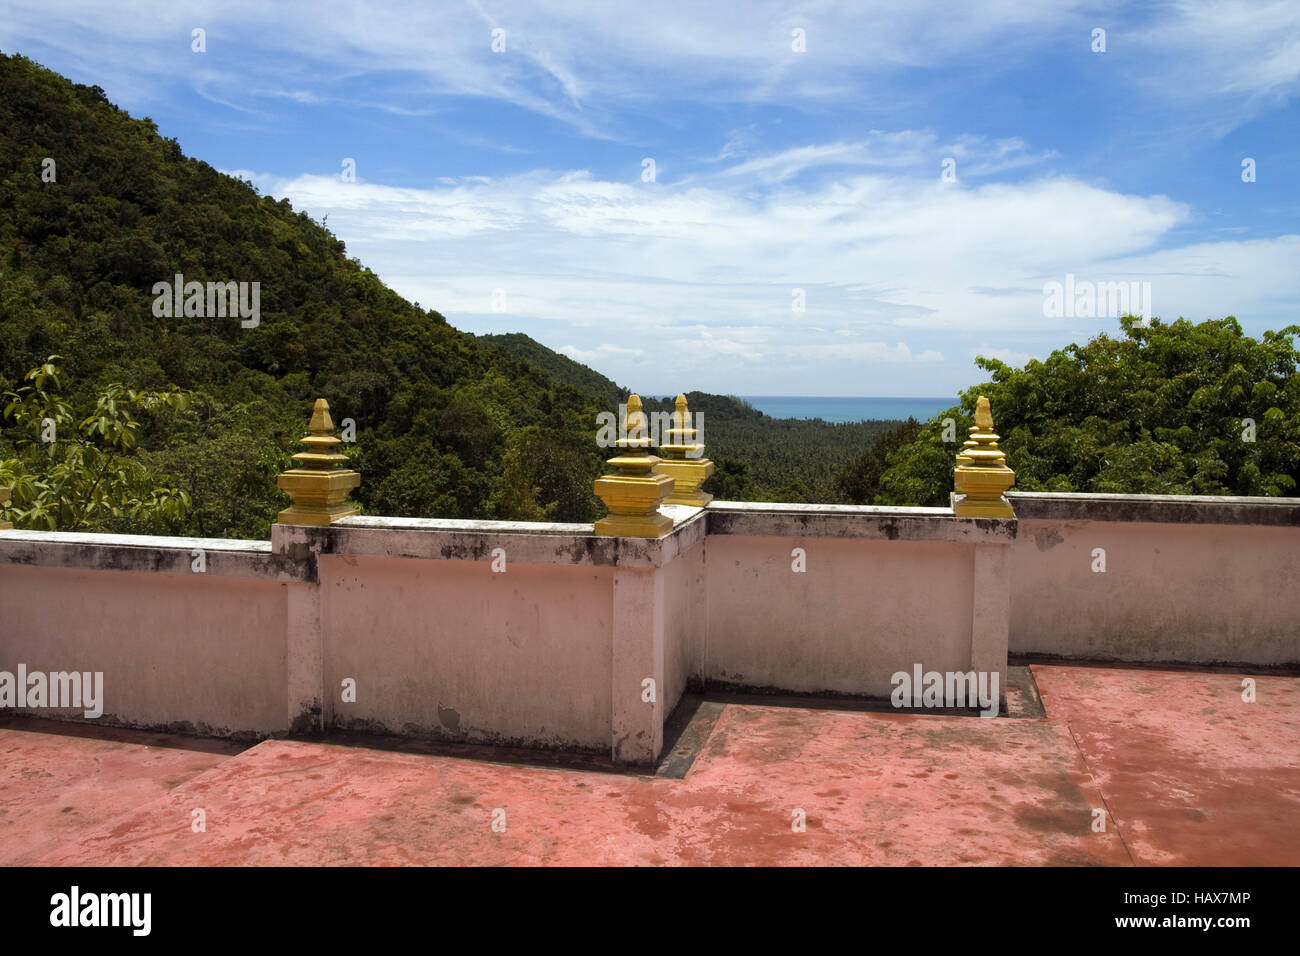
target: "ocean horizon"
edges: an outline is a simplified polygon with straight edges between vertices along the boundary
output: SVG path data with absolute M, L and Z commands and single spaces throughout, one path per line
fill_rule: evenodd
M 922 423 L 939 413 L 960 403 L 956 396 L 942 397 L 827 397 L 805 396 L 743 396 L 738 396 L 771 418 L 818 419 L 834 423 L 858 422 L 864 420 L 905 420 L 911 416 Z

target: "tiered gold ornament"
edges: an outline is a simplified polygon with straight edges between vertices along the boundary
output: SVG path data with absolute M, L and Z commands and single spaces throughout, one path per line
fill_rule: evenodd
M 956 458 L 957 465 L 954 470 L 954 483 L 959 493 L 953 496 L 953 513 L 959 517 L 1014 517 L 1014 512 L 1004 493 L 1015 483 L 1015 473 L 1006 464 L 1006 457 L 997 444 L 999 436 L 993 432 L 993 420 L 988 399 L 981 395 L 977 401 L 974 427 L 970 428 L 970 437 Z
M 628 400 L 619 438 L 614 443 L 622 453 L 607 461 L 614 471 L 595 480 L 594 489 L 611 513 L 594 525 L 596 535 L 658 538 L 673 528 L 673 520 L 658 512 L 658 506 L 673 492 L 674 480 L 667 475 L 652 473 L 661 460 L 648 452 L 651 443 L 647 419 L 639 396 L 632 394 Z
M 342 441 L 333 435 L 334 426 L 326 400 L 322 398 L 316 400 L 309 427 L 310 434 L 301 440 L 308 450 L 294 455 L 293 459 L 300 466 L 280 474 L 276 484 L 293 498 L 293 505 L 278 514 L 279 524 L 325 526 L 336 520 L 359 513 L 357 508 L 347 506 L 346 500 L 350 492 L 361 484 L 359 472 L 343 467 L 348 459 L 335 450 Z
M 694 441 L 698 430 L 690 426 L 690 415 L 685 394 L 678 394 L 675 403 L 675 410 L 672 417 L 673 427 L 667 430 L 667 443 L 659 445 L 660 459 L 653 472 L 670 476 L 674 482 L 673 492 L 666 498 L 666 503 L 703 507 L 713 499 L 713 495 L 702 490 L 702 485 L 715 471 L 715 463 L 703 457 L 704 445 Z

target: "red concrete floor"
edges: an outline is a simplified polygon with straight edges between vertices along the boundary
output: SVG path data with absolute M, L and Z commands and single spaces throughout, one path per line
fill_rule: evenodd
M 178 785 L 222 763 L 246 748 L 229 742 L 102 728 L 85 724 L 72 725 L 40 720 L 10 720 L 0 727 L 0 865 L 22 865 L 73 840 L 94 827 L 148 805 Z
M 1035 675 L 1049 718 L 1068 725 L 1123 835 L 1128 852 L 1138 865 L 1300 865 L 1300 678 L 1253 675 L 1255 702 L 1243 701 L 1243 675 L 1078 667 L 1035 667 Z
M 0 863 L 108 865 L 373 864 L 995 865 L 1300 863 L 1300 735 L 1296 731 L 1300 678 L 1258 677 L 1259 702 L 1239 708 L 1231 702 L 1240 676 L 1106 668 L 1036 667 L 1048 713 L 1047 719 L 934 716 L 732 703 L 725 706 L 685 779 L 532 765 L 301 741 L 267 741 L 236 755 L 159 750 L 144 744 L 110 751 L 102 739 L 32 732 L 30 722 L 0 727 Z M 1094 808 L 1108 808 L 1105 832 L 1093 832 Z M 206 811 L 206 833 L 190 829 L 196 807 Z M 806 812 L 805 833 L 791 827 L 796 808 Z M 504 832 L 492 829 L 495 810 L 504 811 Z

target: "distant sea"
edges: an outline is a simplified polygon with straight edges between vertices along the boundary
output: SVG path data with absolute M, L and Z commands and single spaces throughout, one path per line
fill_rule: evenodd
M 929 398 L 876 397 L 739 396 L 772 418 L 822 419 L 832 423 L 854 422 L 871 419 L 882 420 L 905 420 L 910 416 L 924 423 L 938 413 L 959 404 L 957 396 Z

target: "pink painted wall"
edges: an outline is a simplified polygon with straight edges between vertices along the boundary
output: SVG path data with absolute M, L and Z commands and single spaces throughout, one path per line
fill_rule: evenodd
M 1287 502 L 1024 495 L 1016 506 L 1067 515 L 1006 522 L 964 521 L 940 510 L 714 503 L 705 516 L 691 511 L 672 535 L 658 541 L 596 538 L 580 526 L 367 518 L 324 529 L 277 528 L 274 543 L 0 531 L 0 670 L 104 671 L 107 720 L 208 734 L 268 735 L 330 726 L 466 740 L 611 752 L 636 763 L 654 759 L 664 724 L 692 679 L 731 685 L 889 697 L 895 671 L 1003 669 L 1007 652 L 1084 659 L 1271 664 L 1300 663 L 1300 533 Z M 189 573 L 192 547 L 208 553 L 207 573 Z M 507 572 L 492 572 L 492 550 L 506 550 Z M 638 697 L 646 677 L 658 684 L 653 703 Z M 356 703 L 342 700 L 343 678 L 356 680 Z M 796 546 L 806 552 L 806 573 L 791 570 Z M 1106 550 L 1106 573 L 1091 569 L 1097 547 Z
M 702 673 L 709 681 L 803 692 L 825 691 L 887 697 L 893 688 L 891 674 L 921 663 L 926 670 L 967 671 L 971 665 L 973 546 L 944 542 L 722 535 L 707 538 L 708 633 L 702 652 Z M 808 571 L 792 572 L 792 548 L 804 548 Z
M 1273 664 L 1300 663 L 1300 528 L 1257 525 L 1148 523 L 1114 521 L 1021 519 L 1010 565 L 1012 588 L 1010 653 L 1098 660 Z M 1092 571 L 1094 549 L 1105 550 L 1106 572 Z
M 427 560 L 325 554 L 319 561 L 324 629 L 324 680 L 334 725 L 480 741 L 516 742 L 534 746 L 609 748 L 611 728 L 610 656 L 612 568 L 587 565 L 507 563 L 505 573 L 492 573 L 489 561 Z M 358 683 L 356 703 L 341 702 L 342 680 L 351 677 Z
M 707 582 L 705 561 L 707 542 L 701 541 L 665 566 L 665 613 L 666 621 L 664 691 L 666 713 L 670 714 L 687 688 L 689 680 L 700 673 L 698 667 L 707 633 Z
M 0 564 L 0 669 L 14 673 L 20 662 L 30 671 L 103 671 L 104 701 L 102 722 L 221 736 L 236 734 L 263 735 L 287 731 L 285 634 L 286 626 L 285 584 L 269 579 Z M 81 719 L 81 711 L 44 709 L 31 716 Z

